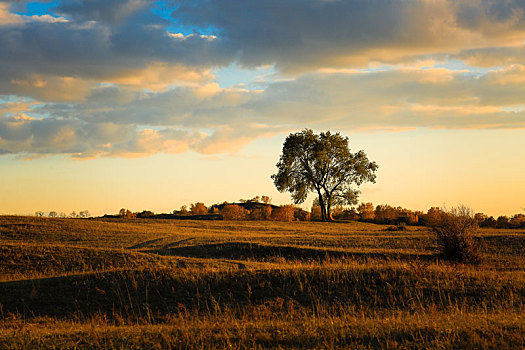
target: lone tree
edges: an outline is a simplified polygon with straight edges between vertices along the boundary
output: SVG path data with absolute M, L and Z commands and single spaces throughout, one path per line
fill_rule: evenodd
M 321 210 L 321 220 L 326 221 L 331 220 L 331 207 L 337 205 L 356 205 L 359 191 L 351 187 L 352 184 L 359 185 L 369 181 L 375 183 L 377 164 L 368 160 L 366 155 L 362 150 L 351 154 L 348 143 L 348 138 L 337 133 L 333 134 L 328 131 L 315 134 L 309 129 L 289 135 L 285 141 L 280 159 L 277 164 L 278 172 L 271 176 L 279 192 L 290 191 L 296 205 L 305 201 L 309 192 L 316 192 Z

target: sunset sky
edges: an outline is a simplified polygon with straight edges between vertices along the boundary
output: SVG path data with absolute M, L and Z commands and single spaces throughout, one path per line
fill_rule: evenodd
M 209 204 L 268 194 L 275 204 L 291 203 L 289 193 L 278 194 L 271 180 L 286 135 L 304 129 L 339 132 L 349 137 L 353 152 L 362 149 L 379 165 L 377 183 L 362 186 L 361 201 L 427 211 L 428 207 L 465 205 L 493 216 L 525 213 L 525 0 L 203 0 L 181 1 L 122 0 L 0 1 L 0 214 L 32 214 L 36 211 L 66 212 L 88 210 L 92 214 L 116 213 L 122 207 L 135 211 L 169 212 L 197 200 Z M 313 195 L 302 207 L 310 207 Z

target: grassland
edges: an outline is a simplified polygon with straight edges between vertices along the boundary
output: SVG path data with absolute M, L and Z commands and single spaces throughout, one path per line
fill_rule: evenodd
M 314 348 L 525 348 L 525 230 L 483 230 L 476 238 L 482 246 L 485 261 L 479 266 L 448 263 L 440 259 L 431 233 L 425 228 L 411 227 L 406 231 L 389 231 L 386 226 L 362 223 L 265 222 L 93 219 L 61 219 L 0 216 L 0 348 Z

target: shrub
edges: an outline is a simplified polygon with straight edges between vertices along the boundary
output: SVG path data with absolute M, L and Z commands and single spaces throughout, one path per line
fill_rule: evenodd
M 243 220 L 247 219 L 248 211 L 242 207 L 238 205 L 232 204 L 227 204 L 229 205 L 225 205 L 221 211 L 224 220 Z
M 434 219 L 431 227 L 436 234 L 437 242 L 442 254 L 445 259 L 468 263 L 481 263 L 481 255 L 478 247 L 474 239 L 474 235 L 478 229 L 478 223 L 474 218 L 471 209 L 461 206 L 447 211 L 442 210 Z

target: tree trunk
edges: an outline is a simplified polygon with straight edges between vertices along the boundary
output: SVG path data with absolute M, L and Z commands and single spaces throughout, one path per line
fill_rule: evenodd
M 325 221 L 333 221 L 331 215 L 331 199 L 329 198 L 325 201 L 327 202 L 326 206 L 327 206 L 326 212 L 327 220 Z
M 319 201 L 319 205 L 321 209 L 321 220 L 324 221 L 328 221 L 327 219 L 326 208 L 323 197 L 320 191 L 318 191 Z

